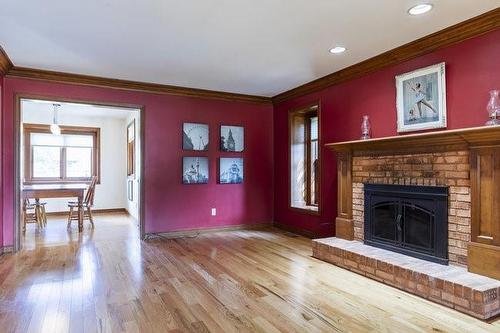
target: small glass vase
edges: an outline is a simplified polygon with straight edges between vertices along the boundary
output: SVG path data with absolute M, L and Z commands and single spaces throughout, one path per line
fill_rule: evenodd
M 366 140 L 371 138 L 371 125 L 370 123 L 369 116 L 364 114 L 363 119 L 361 126 L 361 138 L 362 140 Z
M 486 108 L 490 119 L 485 124 L 489 126 L 494 125 L 499 125 L 500 123 L 500 122 L 497 118 L 500 112 L 499 91 L 500 90 L 491 90 L 490 93 L 490 98 Z

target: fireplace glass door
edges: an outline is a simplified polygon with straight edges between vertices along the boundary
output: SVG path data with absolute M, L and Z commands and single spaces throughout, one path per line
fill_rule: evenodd
M 365 184 L 365 243 L 428 260 L 445 264 L 447 263 L 447 187 L 442 187 Z

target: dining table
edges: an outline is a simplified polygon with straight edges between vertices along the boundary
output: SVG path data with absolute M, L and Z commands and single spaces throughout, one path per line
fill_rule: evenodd
M 82 205 L 85 191 L 88 187 L 88 185 L 84 183 L 79 183 L 61 184 L 56 183 L 52 184 L 35 184 L 23 185 L 22 190 L 22 199 L 34 199 L 38 205 L 40 199 L 59 198 L 76 198 L 78 202 L 78 228 L 79 232 L 83 232 L 83 207 Z

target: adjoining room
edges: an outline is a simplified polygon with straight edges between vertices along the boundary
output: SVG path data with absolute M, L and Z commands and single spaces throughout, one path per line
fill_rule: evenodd
M 139 238 L 140 172 L 140 109 L 41 99 L 20 98 L 19 162 L 18 167 L 21 183 L 19 189 L 19 240 L 21 248 L 28 249 L 38 246 L 52 246 L 66 244 L 82 238 L 97 239 L 109 237 L 117 233 L 130 233 L 129 237 Z M 94 224 L 99 225 L 96 233 Z

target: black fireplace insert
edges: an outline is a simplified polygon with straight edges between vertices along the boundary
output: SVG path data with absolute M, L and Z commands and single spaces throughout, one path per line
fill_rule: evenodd
M 365 224 L 365 244 L 397 252 L 442 264 L 448 264 L 448 188 L 443 186 L 426 186 L 379 184 L 364 184 Z

